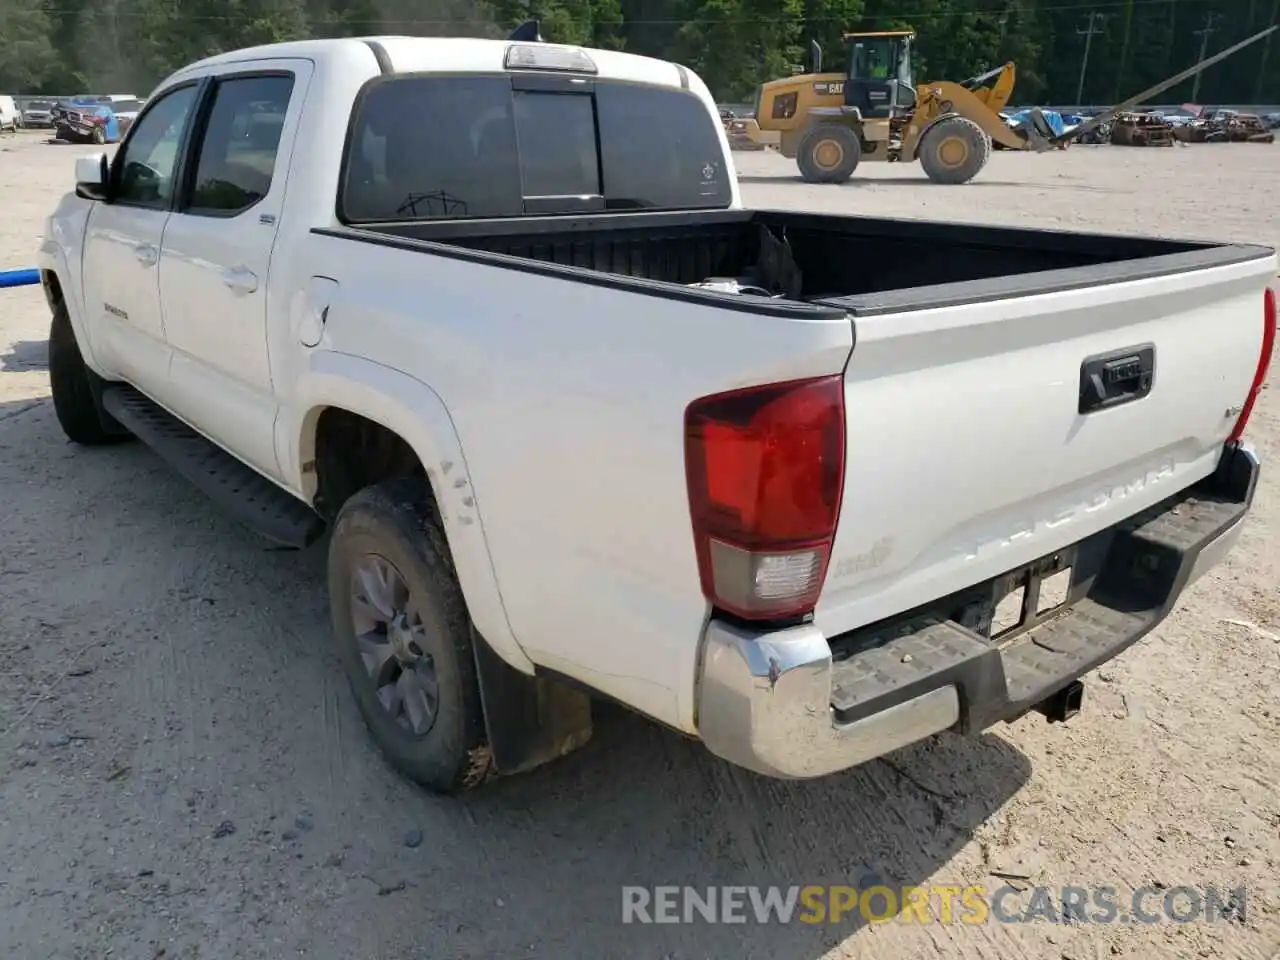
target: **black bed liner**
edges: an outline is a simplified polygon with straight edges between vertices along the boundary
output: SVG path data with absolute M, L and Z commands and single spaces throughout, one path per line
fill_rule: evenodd
M 839 312 L 863 316 L 1040 294 L 1187 272 L 1264 258 L 1274 252 L 1263 246 L 1049 230 L 764 210 L 691 211 L 671 213 L 632 213 L 480 220 L 417 221 L 316 229 L 319 233 L 608 286 L 636 289 L 662 297 L 700 301 L 709 299 L 724 307 L 795 317 L 813 317 Z M 738 276 L 755 261 L 761 224 L 788 240 L 805 280 L 800 301 L 728 295 L 686 286 L 714 276 Z

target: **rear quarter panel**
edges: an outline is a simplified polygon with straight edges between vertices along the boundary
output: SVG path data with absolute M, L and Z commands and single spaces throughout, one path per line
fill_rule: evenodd
M 770 317 L 314 234 L 307 261 L 339 282 L 319 349 L 371 357 L 431 386 L 444 402 L 457 431 L 505 610 L 517 641 L 534 662 L 577 678 L 668 724 L 692 732 L 695 659 L 708 607 L 700 590 L 689 517 L 683 450 L 683 416 L 688 403 L 699 396 L 749 384 L 836 373 L 843 368 L 852 345 L 852 326 L 842 313 L 811 322 Z

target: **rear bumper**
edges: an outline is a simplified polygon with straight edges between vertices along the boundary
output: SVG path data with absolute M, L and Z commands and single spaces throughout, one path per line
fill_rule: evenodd
M 698 731 L 706 746 L 720 757 L 763 774 L 783 778 L 816 777 L 852 767 L 941 731 L 977 732 L 998 721 L 1014 719 L 1128 648 L 1163 620 L 1186 587 L 1224 557 L 1238 540 L 1256 488 L 1260 463 L 1250 447 L 1228 447 L 1212 476 L 1141 514 L 1033 564 L 898 617 L 830 640 L 811 624 L 763 634 L 713 619 L 705 631 L 698 690 Z M 1033 612 L 1041 578 L 1068 567 L 1071 581 L 1066 601 L 991 639 L 989 635 L 993 610 L 1004 596 L 1021 587 Z

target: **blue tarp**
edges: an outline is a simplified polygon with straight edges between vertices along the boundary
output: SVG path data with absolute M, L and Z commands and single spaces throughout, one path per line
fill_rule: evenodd
M 1054 135 L 1064 134 L 1068 128 L 1061 113 L 1043 109 L 1041 112 L 1053 131 Z M 1030 109 L 1018 111 L 1010 116 L 1010 124 L 1015 126 L 1025 123 L 1030 123 Z

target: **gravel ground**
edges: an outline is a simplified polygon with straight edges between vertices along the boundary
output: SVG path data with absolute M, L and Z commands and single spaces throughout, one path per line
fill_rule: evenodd
M 619 711 L 603 710 L 592 745 L 564 761 L 457 801 L 434 798 L 398 779 L 369 744 L 330 650 L 322 583 L 323 551 L 273 553 L 218 514 L 141 445 L 83 451 L 63 441 L 47 395 L 45 306 L 37 287 L 0 292 L 0 859 L 0 955 L 7 957 L 628 958 L 1011 957 L 1273 957 L 1280 948 L 1280 709 L 1274 697 L 1280 678 L 1280 513 L 1274 467 L 1259 490 L 1254 516 L 1231 560 L 1196 585 L 1161 629 L 1091 678 L 1084 712 L 1065 726 L 1030 717 L 970 740 L 947 736 L 817 783 L 763 781 L 710 758 L 700 747 Z M 997 152 L 979 181 L 961 188 L 931 187 L 915 167 L 870 166 L 846 187 L 807 187 L 777 155 L 737 154 L 748 205 L 1242 239 L 1280 245 L 1280 208 L 1271 197 L 1280 149 L 1239 144 L 1156 150 L 1081 148 L 1040 156 Z M 892 884 L 1002 884 L 1001 873 L 1052 886 L 1249 886 L 1247 907 L 1207 923 L 1059 924 L 621 925 L 622 885 L 857 883 L 875 875 Z M 29 135 L 0 141 L 0 269 L 30 266 L 46 215 L 82 151 Z M 1252 439 L 1272 465 L 1280 460 L 1280 403 L 1270 390 L 1253 418 Z

